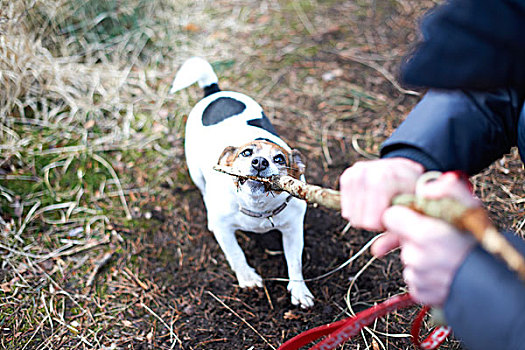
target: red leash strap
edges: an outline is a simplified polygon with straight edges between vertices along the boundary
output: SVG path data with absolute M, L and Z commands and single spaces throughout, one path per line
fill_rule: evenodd
M 420 333 L 422 322 L 425 316 L 428 312 L 430 308 L 429 306 L 424 306 L 417 316 L 413 323 L 411 331 L 412 339 L 414 344 L 416 348 L 426 350 L 432 350 L 436 349 L 444 342 L 447 337 L 451 332 L 451 328 L 447 326 L 440 326 L 434 329 L 426 339 L 421 343 L 419 339 L 420 339 Z
M 374 306 L 358 313 L 354 316 L 330 324 L 317 327 L 304 332 L 290 339 L 280 346 L 277 350 L 297 350 L 306 345 L 326 335 L 327 337 L 309 349 L 312 350 L 331 350 L 355 336 L 366 326 L 374 322 L 376 319 L 396 310 L 412 306 L 416 304 L 409 294 L 405 293 L 393 297 L 380 304 Z M 420 343 L 419 338 L 420 329 L 422 321 L 428 310 L 425 306 L 415 319 L 412 329 L 413 341 L 417 348 L 428 350 L 432 350 L 437 348 L 446 338 L 450 332 L 450 327 L 437 327 L 424 342 Z
M 376 319 L 396 310 L 414 305 L 415 303 L 409 294 L 402 294 L 393 297 L 380 304 L 374 306 L 358 313 L 354 316 L 334 323 L 317 327 L 302 333 L 289 340 L 279 347 L 278 350 L 296 350 L 323 336 L 328 337 L 316 345 L 309 350 L 323 350 L 334 349 L 341 344 L 360 332 L 362 328 L 370 324 Z

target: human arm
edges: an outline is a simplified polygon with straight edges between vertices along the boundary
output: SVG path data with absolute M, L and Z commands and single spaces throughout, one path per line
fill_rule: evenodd
M 405 120 L 382 146 L 380 155 L 384 158 L 404 157 L 420 163 L 428 170 L 446 171 L 451 170 L 461 170 L 470 175 L 475 174 L 509 151 L 517 142 L 517 134 L 520 111 L 523 104 L 523 98 L 514 89 L 502 89 L 490 92 L 430 90 L 411 112 Z
M 495 349 L 507 350 L 522 349 L 525 343 L 525 283 L 517 278 L 515 273 L 511 271 L 497 259 L 478 246 L 476 246 L 466 258 L 457 271 L 450 288 L 448 297 L 444 306 L 445 318 L 458 338 L 462 340 L 469 349 Z M 508 232 L 505 237 L 525 256 L 525 241 Z
M 446 89 L 491 89 L 511 86 L 524 88 L 525 84 L 525 36 L 525 2 L 512 0 L 449 0 L 443 2 L 425 15 L 421 27 L 422 39 L 405 61 L 401 70 L 401 79 L 403 83 L 418 86 Z
M 520 106 L 522 101 L 516 92 L 510 89 L 503 89 L 492 92 L 436 91 L 431 90 L 418 104 L 394 133 L 382 146 L 381 152 L 382 160 L 358 162 L 344 171 L 340 179 L 342 215 L 351 222 L 354 226 L 371 230 L 383 229 L 380 218 L 389 205 L 392 198 L 399 193 L 412 193 L 417 179 L 425 170 L 462 170 L 470 175 L 475 174 L 506 153 L 516 144 Z
M 505 0 L 498 1 L 484 0 L 449 0 L 438 6 L 426 15 L 421 25 L 422 39 L 402 65 L 400 79 L 403 83 L 432 89 L 415 108 L 396 132 L 382 145 L 381 157 L 396 157 L 403 156 L 420 162 L 429 170 L 463 170 L 471 175 L 484 168 L 515 145 L 519 126 L 519 114 L 523 110 L 525 95 L 525 42 L 523 34 L 525 27 L 525 3 L 521 1 Z
M 424 39 L 402 67 L 401 79 L 404 83 L 431 88 L 445 88 L 451 90 L 430 90 L 412 111 L 390 138 L 381 147 L 381 158 L 408 159 L 423 166 L 424 170 L 462 170 L 472 176 L 509 151 L 516 144 L 520 120 L 519 116 L 524 104 L 525 93 L 522 88 L 525 81 L 525 44 L 521 28 L 525 28 L 525 5 L 515 1 L 466 0 L 462 1 L 449 1 L 438 7 L 427 16 L 422 26 Z M 370 172 L 363 171 L 364 165 L 347 169 L 341 179 L 342 201 L 343 215 L 358 227 L 378 230 L 381 226 L 379 218 L 386 208 L 383 198 L 376 207 L 368 205 L 364 188 L 357 185 L 367 181 L 359 176 L 373 171 L 384 173 L 375 175 L 376 179 L 389 176 L 392 167 L 364 162 L 370 165 Z M 379 194 L 379 198 L 396 195 L 398 191 L 389 189 Z M 414 187 L 414 183 L 400 183 L 399 191 Z M 362 199 L 362 208 L 350 203 Z M 471 89 L 484 88 L 484 93 Z M 521 117 L 522 131 L 525 117 Z M 525 150 L 519 149 L 523 156 Z

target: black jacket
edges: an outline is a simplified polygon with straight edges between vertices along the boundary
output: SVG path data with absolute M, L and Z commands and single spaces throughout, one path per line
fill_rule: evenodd
M 456 0 L 448 2 L 431 12 L 424 22 L 422 30 L 424 39 L 402 67 L 402 79 L 406 84 L 425 87 L 431 89 L 381 148 L 381 157 L 405 157 L 419 162 L 428 170 L 463 170 L 472 176 L 506 153 L 514 146 L 518 147 L 521 157 L 525 161 L 525 0 Z M 455 276 L 445 307 L 446 318 L 456 334 L 469 349 L 525 349 L 525 284 L 501 262 L 478 247 L 465 260 Z M 510 237 L 514 244 L 525 255 L 525 241 L 516 237 Z
M 422 32 L 424 39 L 407 59 L 402 72 L 404 82 L 411 85 L 450 89 L 455 88 L 490 89 L 501 87 L 525 87 L 525 0 L 452 0 L 430 12 L 423 21 Z
M 524 98 L 517 93 L 516 89 L 502 89 L 491 92 L 483 92 L 468 90 L 430 90 L 410 113 L 406 119 L 387 141 L 382 145 L 381 154 L 385 157 L 400 156 L 414 160 L 424 165 L 427 170 L 462 170 L 472 176 L 509 152 L 512 146 L 518 146 L 522 159 L 525 159 L 525 119 Z

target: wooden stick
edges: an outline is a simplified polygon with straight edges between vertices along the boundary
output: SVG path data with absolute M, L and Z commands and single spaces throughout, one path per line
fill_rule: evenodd
M 453 198 L 431 199 L 422 198 L 409 194 L 403 194 L 394 198 L 392 204 L 406 206 L 425 215 L 443 220 L 461 230 L 470 232 L 486 251 L 501 258 L 509 268 L 516 272 L 523 281 L 525 281 L 525 259 L 504 237 L 491 222 L 485 210 L 481 207 L 468 207 Z M 278 191 L 284 191 L 311 204 L 321 205 L 331 209 L 341 210 L 340 201 L 341 196 L 339 191 L 308 184 L 289 176 L 274 176 L 267 178 L 240 174 L 227 167 L 216 165 L 214 169 L 232 176 L 261 182 L 267 185 L 269 190 Z
M 316 205 L 321 205 L 331 209 L 340 210 L 340 192 L 335 190 L 329 189 L 314 185 L 309 184 L 289 176 L 280 176 L 276 175 L 268 178 L 264 178 L 248 175 L 243 175 L 233 171 L 230 167 L 226 167 L 217 165 L 214 170 L 241 178 L 248 179 L 261 182 L 267 185 L 269 190 L 278 191 L 285 191 L 297 198 L 304 200 L 308 203 Z

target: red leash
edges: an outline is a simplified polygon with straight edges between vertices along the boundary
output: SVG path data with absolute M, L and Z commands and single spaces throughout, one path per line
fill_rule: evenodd
M 390 298 L 382 303 L 360 312 L 354 316 L 329 324 L 317 327 L 304 332 L 287 341 L 277 349 L 280 350 L 297 350 L 306 345 L 326 335 L 325 339 L 310 348 L 310 350 L 328 350 L 333 349 L 355 336 L 366 326 L 374 322 L 377 318 L 382 317 L 391 312 L 400 309 L 406 308 L 416 304 L 409 294 L 405 293 Z M 432 350 L 437 348 L 446 338 L 451 331 L 449 327 L 437 327 L 421 344 L 419 341 L 419 334 L 422 321 L 428 310 L 428 307 L 424 307 L 418 315 L 412 327 L 413 342 L 418 348 L 426 350 Z
M 451 328 L 447 326 L 439 326 L 433 330 L 430 334 L 422 343 L 419 341 L 420 337 L 421 324 L 425 316 L 431 308 L 428 306 L 424 306 L 417 316 L 413 323 L 411 331 L 412 340 L 416 348 L 426 350 L 431 350 L 436 349 L 444 342 L 446 338 L 451 332 Z

